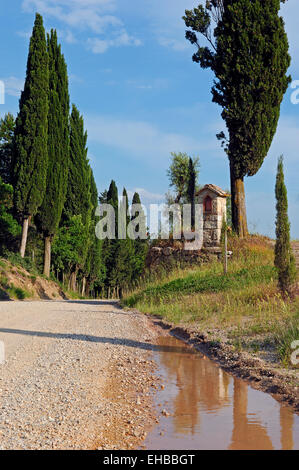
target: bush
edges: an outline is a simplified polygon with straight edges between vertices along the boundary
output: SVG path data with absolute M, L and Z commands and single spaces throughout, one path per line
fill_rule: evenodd
M 292 343 L 299 340 L 299 311 L 297 317 L 290 322 L 286 323 L 283 327 L 279 329 L 275 335 L 275 340 L 277 347 L 277 351 L 280 358 L 283 364 L 287 365 L 291 364 L 291 355 L 293 351 L 291 347 Z
M 7 291 L 10 296 L 19 300 L 23 300 L 26 298 L 30 297 L 30 293 L 24 289 L 16 287 L 12 284 L 10 284 L 10 285 L 7 289 Z

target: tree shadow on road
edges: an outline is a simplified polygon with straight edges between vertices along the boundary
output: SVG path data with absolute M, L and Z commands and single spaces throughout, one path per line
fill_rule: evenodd
M 82 341 L 105 344 L 109 344 L 117 346 L 126 346 L 150 351 L 154 351 L 190 354 L 199 354 L 185 346 L 176 346 L 162 345 L 136 341 L 124 338 L 117 338 L 101 337 L 89 335 L 77 334 L 70 334 L 56 333 L 36 331 L 13 329 L 5 328 L 0 328 L 0 333 L 24 335 L 45 338 L 68 340 Z
M 121 308 L 119 305 L 119 300 L 75 300 L 65 300 L 64 303 L 78 304 L 87 305 L 91 305 L 95 306 L 95 305 L 99 306 L 106 305 L 111 305 L 116 308 L 119 306 L 119 308 Z

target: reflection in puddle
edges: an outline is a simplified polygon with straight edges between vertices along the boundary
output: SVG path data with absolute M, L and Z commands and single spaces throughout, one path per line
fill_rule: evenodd
M 253 389 L 243 381 L 228 374 L 206 357 L 196 352 L 179 340 L 172 337 L 162 337 L 154 353 L 165 388 L 157 393 L 156 401 L 159 412 L 165 409 L 171 413 L 171 417 L 161 417 L 160 423 L 148 436 L 145 442 L 146 449 L 280 449 L 299 449 L 299 416 L 295 415 L 290 408 L 281 405 L 269 395 Z

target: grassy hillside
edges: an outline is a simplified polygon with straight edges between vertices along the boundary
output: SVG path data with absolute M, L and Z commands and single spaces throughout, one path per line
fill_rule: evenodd
M 65 295 L 60 286 L 56 283 L 43 277 L 31 273 L 21 265 L 1 258 L 0 261 L 0 301 L 7 300 L 46 299 L 47 300 L 52 299 L 56 299 L 56 300 L 65 298 Z
M 255 352 L 262 352 L 266 355 L 275 352 L 283 363 L 289 365 L 292 340 L 299 340 L 299 298 L 283 299 L 277 288 L 277 275 L 274 266 L 273 244 L 267 239 L 255 235 L 242 240 L 232 237 L 229 241 L 229 247 L 234 253 L 229 265 L 229 273 L 224 275 L 221 263 L 215 262 L 191 269 L 177 270 L 159 279 L 149 279 L 146 284 L 127 295 L 123 301 L 125 306 L 134 307 L 143 312 L 159 315 L 172 323 L 191 326 L 198 331 L 204 332 L 215 341 L 224 341 L 234 346 L 237 350 L 246 349 Z

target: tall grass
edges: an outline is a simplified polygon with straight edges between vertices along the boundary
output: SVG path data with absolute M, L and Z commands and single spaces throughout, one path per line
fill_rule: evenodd
M 277 333 L 276 331 L 274 338 L 275 338 L 277 351 L 281 360 L 285 365 L 290 364 L 290 359 L 293 352 L 292 343 L 295 341 L 299 341 L 299 308 L 294 318 L 290 321 L 285 323 Z
M 286 363 L 286 358 L 290 356 L 290 338 L 299 339 L 298 328 L 298 322 L 299 300 L 283 299 L 277 288 L 277 274 L 273 263 L 274 257 L 273 248 L 265 238 L 255 236 L 245 239 L 231 238 L 229 242 L 233 253 L 233 258 L 230 263 L 228 275 L 224 275 L 221 263 L 216 261 L 193 268 L 183 269 L 178 268 L 170 273 L 165 273 L 160 278 L 143 280 L 143 285 L 138 286 L 124 297 L 123 304 L 129 307 L 134 307 L 144 312 L 161 316 L 167 320 L 177 324 L 191 325 L 196 329 L 207 332 L 213 338 L 220 334 L 233 344 L 244 347 L 249 344 L 256 349 L 268 347 L 275 348 L 281 359 Z

